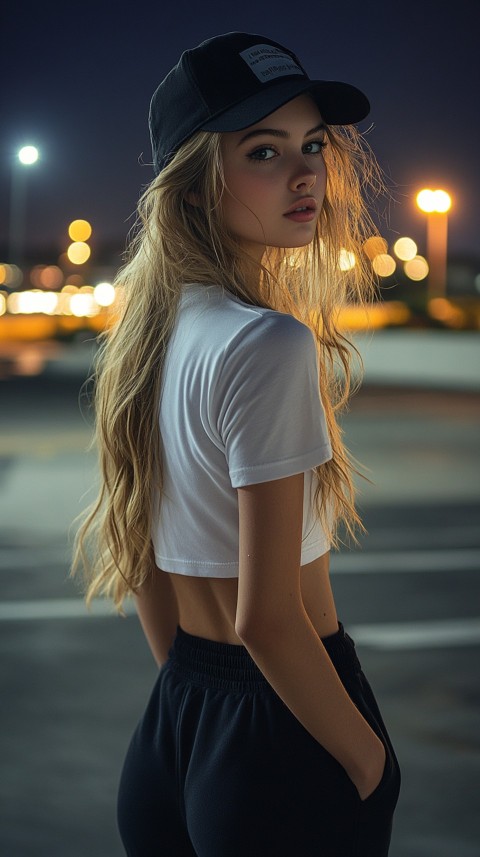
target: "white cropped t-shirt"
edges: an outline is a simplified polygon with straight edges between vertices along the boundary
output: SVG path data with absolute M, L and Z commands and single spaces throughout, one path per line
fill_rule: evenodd
M 168 344 L 163 371 L 159 409 L 163 479 L 161 504 L 156 498 L 152 536 L 157 566 L 168 572 L 205 577 L 238 577 L 239 534 L 237 488 L 304 472 L 304 506 L 301 562 L 302 566 L 328 551 L 329 544 L 322 527 L 313 512 L 312 502 L 316 481 L 312 468 L 330 459 L 332 455 L 319 388 L 316 349 L 311 329 L 288 314 L 247 304 L 219 286 L 191 285 L 184 286 L 174 328 Z

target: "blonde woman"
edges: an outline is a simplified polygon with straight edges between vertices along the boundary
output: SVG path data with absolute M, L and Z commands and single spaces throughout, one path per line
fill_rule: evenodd
M 120 320 L 104 341 L 96 383 L 97 435 L 103 481 L 100 495 L 78 534 L 75 568 L 82 562 L 87 574 L 87 597 L 111 595 L 120 610 L 125 596 L 132 595 L 159 673 L 149 702 L 128 749 L 120 784 L 118 814 L 121 837 L 128 857 L 383 857 L 387 855 L 400 778 L 396 755 L 351 640 L 338 619 L 329 579 L 329 549 L 337 544 L 339 526 L 353 534 L 360 521 L 355 508 L 351 466 L 336 420 L 350 387 L 350 351 L 336 324 L 336 310 L 346 300 L 366 301 L 373 292 L 359 246 L 372 229 L 360 191 L 378 180 L 375 164 L 354 125 L 368 115 L 369 103 L 361 91 L 345 83 L 310 80 L 294 53 L 264 36 L 228 32 L 185 52 L 153 95 L 149 117 L 156 177 L 140 199 L 140 224 L 126 265 L 117 277 L 125 298 Z M 341 247 L 357 254 L 358 265 L 348 274 L 337 267 Z

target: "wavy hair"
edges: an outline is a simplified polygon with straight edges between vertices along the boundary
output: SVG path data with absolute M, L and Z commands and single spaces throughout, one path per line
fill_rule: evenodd
M 154 495 L 162 492 L 162 466 L 158 411 L 162 372 L 168 343 L 174 324 L 183 283 L 217 284 L 249 303 L 292 314 L 311 328 L 317 344 L 320 385 L 333 452 L 333 459 L 317 467 L 316 510 L 334 546 L 338 546 L 341 526 L 352 536 L 363 526 L 355 506 L 353 472 L 357 472 L 343 442 L 337 416 L 347 404 L 352 388 L 351 358 L 359 355 L 338 327 L 338 310 L 347 302 L 367 304 L 376 293 L 370 265 L 362 249 L 363 242 L 376 231 L 366 203 L 383 188 L 381 172 L 367 142 L 354 127 L 329 127 L 325 157 L 327 169 L 326 194 L 313 243 L 301 249 L 268 248 L 252 279 L 252 261 L 224 226 L 221 203 L 225 187 L 221 154 L 221 134 L 201 131 L 188 140 L 139 198 L 138 216 L 125 263 L 114 280 L 123 301 L 116 323 L 102 335 L 93 377 L 96 424 L 95 439 L 100 463 L 100 488 L 97 498 L 85 512 L 75 538 L 71 575 L 83 569 L 87 603 L 100 594 L 111 597 L 120 612 L 125 596 L 136 592 L 155 567 L 151 536 Z M 355 255 L 356 264 L 346 272 L 339 267 L 339 256 L 346 251 Z

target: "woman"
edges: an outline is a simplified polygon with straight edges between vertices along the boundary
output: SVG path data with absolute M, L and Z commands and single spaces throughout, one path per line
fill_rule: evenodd
M 293 52 L 261 35 L 229 32 L 186 51 L 153 95 L 149 117 L 156 177 L 140 201 L 141 226 L 133 242 L 130 259 L 117 278 L 126 298 L 120 319 L 105 341 L 97 381 L 97 430 L 103 477 L 101 493 L 78 535 L 76 564 L 82 560 L 87 570 L 87 600 L 98 594 L 112 595 L 119 609 L 130 593 L 160 671 L 150 701 L 132 739 L 123 768 L 118 805 L 119 828 L 129 857 L 311 857 L 381 857 L 387 854 L 399 788 L 398 763 L 374 697 L 358 661 L 353 642 L 339 623 L 329 579 L 329 548 L 338 544 L 340 524 L 351 534 L 361 524 L 354 505 L 352 469 L 335 416 L 349 396 L 349 346 L 336 325 L 336 311 L 344 299 L 366 301 L 373 290 L 360 246 L 372 229 L 359 189 L 378 175 L 354 124 L 368 115 L 368 100 L 349 84 L 310 80 Z M 346 274 L 337 265 L 342 248 L 357 255 L 357 266 Z

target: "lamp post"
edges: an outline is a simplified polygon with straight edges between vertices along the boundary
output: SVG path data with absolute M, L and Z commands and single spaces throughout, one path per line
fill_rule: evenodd
M 427 214 L 427 259 L 429 267 L 428 282 L 428 298 L 444 297 L 446 293 L 447 249 L 447 225 L 448 221 L 447 214 L 451 206 L 451 197 L 445 190 L 422 189 L 417 195 L 416 200 L 418 208 Z
M 36 147 L 28 145 L 21 148 L 17 153 L 12 166 L 11 181 L 10 210 L 8 256 L 8 262 L 22 268 L 25 240 L 26 190 L 26 168 L 36 163 L 39 157 L 39 153 Z

